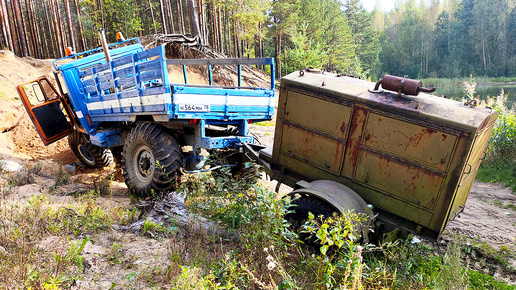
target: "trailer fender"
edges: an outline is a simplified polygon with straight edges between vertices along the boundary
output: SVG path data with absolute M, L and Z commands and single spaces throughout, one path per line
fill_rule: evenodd
M 341 213 L 345 213 L 349 211 L 353 211 L 356 213 L 362 213 L 366 214 L 370 213 L 367 203 L 354 191 L 350 188 L 337 182 L 329 180 L 317 180 L 312 182 L 300 181 L 295 183 L 300 187 L 289 194 L 292 198 L 297 194 L 308 194 L 320 198 L 326 202 Z
M 336 210 L 342 213 L 354 212 L 358 214 L 365 214 L 368 219 L 355 225 L 357 232 L 361 233 L 361 237 L 365 243 L 369 243 L 368 235 L 368 231 L 375 219 L 371 208 L 355 191 L 348 187 L 335 181 L 327 180 L 317 180 L 312 182 L 300 181 L 295 184 L 300 187 L 288 194 L 293 198 L 303 194 L 313 196 L 325 202 Z

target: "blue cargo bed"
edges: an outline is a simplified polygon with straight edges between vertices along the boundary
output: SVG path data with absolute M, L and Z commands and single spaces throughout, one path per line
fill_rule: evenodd
M 200 119 L 205 120 L 234 121 L 251 120 L 255 121 L 268 120 L 272 118 L 274 107 L 274 76 L 272 76 L 270 86 L 266 88 L 245 87 L 241 86 L 241 65 L 270 65 L 273 72 L 273 58 L 241 59 L 179 59 L 169 60 L 165 59 L 164 45 L 147 50 L 142 50 L 140 43 L 116 49 L 111 51 L 112 61 L 107 64 L 102 54 L 95 54 L 55 67 L 62 71 L 69 91 L 78 117 L 87 119 L 92 122 L 119 121 L 135 121 L 136 117 L 142 115 L 152 115 L 155 120 L 163 121 Z M 238 67 L 238 86 L 212 86 L 212 65 L 232 65 Z M 188 84 L 185 65 L 201 65 L 208 66 L 209 87 Z M 166 65 L 182 65 L 185 84 L 170 84 Z

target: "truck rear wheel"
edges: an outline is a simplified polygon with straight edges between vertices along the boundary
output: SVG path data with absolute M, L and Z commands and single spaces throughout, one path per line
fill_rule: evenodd
M 108 148 L 104 148 L 96 146 L 91 143 L 86 135 L 78 131 L 74 131 L 73 133 L 68 136 L 69 145 L 72 151 L 81 162 L 88 167 L 93 168 L 100 168 L 111 165 L 113 162 L 113 156 L 111 152 Z
M 183 164 L 183 158 L 181 148 L 175 138 L 171 135 L 162 127 L 156 124 L 148 123 L 140 123 L 129 134 L 123 151 L 124 173 L 125 182 L 132 193 L 141 197 L 146 197 L 151 195 L 153 190 L 156 193 L 173 190 L 180 181 L 181 171 Z

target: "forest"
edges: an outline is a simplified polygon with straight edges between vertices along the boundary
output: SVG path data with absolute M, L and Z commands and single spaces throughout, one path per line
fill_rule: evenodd
M 316 67 L 362 78 L 375 80 L 385 73 L 408 76 L 412 78 L 482 76 L 516 76 L 516 3 L 512 0 L 417 0 L 397 1 L 393 11 L 385 12 L 376 9 L 368 13 L 357 0 L 130 0 L 0 0 L 0 48 L 11 50 L 19 57 L 50 58 L 63 57 L 67 46 L 82 52 L 100 45 L 97 35 L 98 28 L 105 28 L 109 42 L 116 41 L 116 32 L 121 31 L 126 38 L 163 34 L 188 34 L 198 37 L 198 42 L 230 57 L 276 57 L 277 77 L 305 67 Z

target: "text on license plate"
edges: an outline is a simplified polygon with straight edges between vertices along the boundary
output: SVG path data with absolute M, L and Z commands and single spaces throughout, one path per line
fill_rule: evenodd
M 210 112 L 210 105 L 204 104 L 179 104 L 179 111 L 196 112 Z

